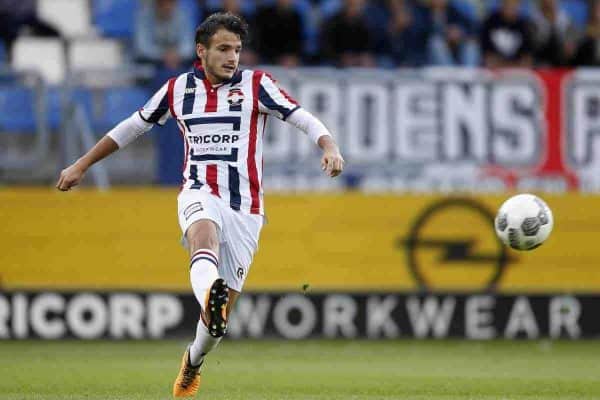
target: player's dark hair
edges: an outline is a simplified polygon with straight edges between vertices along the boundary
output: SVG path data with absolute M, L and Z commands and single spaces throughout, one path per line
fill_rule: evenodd
M 227 12 L 219 12 L 211 15 L 202 22 L 196 31 L 195 40 L 196 44 L 200 43 L 207 47 L 209 47 L 210 38 L 221 28 L 225 29 L 238 35 L 243 44 L 248 36 L 248 25 L 243 18 L 235 14 Z

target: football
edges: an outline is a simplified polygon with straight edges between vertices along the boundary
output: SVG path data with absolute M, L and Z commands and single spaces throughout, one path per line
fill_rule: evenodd
M 543 200 L 536 196 L 531 194 L 520 194 L 510 198 L 503 203 L 498 212 L 495 219 L 495 229 L 498 236 L 502 242 L 514 249 L 519 250 L 531 250 L 537 248 L 547 240 L 553 228 L 553 216 L 551 210 Z

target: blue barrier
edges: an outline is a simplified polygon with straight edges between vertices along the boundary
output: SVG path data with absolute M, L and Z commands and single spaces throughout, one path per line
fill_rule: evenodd
M 35 119 L 35 104 L 36 94 L 34 90 L 26 87 L 15 85 L 7 85 L 5 86 L 0 86 L 0 109 L 2 109 L 2 113 L 0 113 L 0 130 L 22 133 L 34 133 L 36 128 Z
M 104 131 L 110 129 L 124 119 L 128 117 L 134 112 L 139 109 L 147 102 L 150 97 L 150 93 L 146 89 L 137 87 L 129 87 L 125 88 L 114 88 L 105 90 L 102 95 L 102 111 L 100 116 L 94 120 L 94 124 L 97 129 Z

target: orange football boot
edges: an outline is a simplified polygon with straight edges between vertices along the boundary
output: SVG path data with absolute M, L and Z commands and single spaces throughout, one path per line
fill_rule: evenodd
M 196 394 L 200 386 L 201 381 L 200 376 L 200 369 L 201 365 L 192 367 L 189 356 L 189 346 L 183 356 L 183 357 L 179 373 L 174 383 L 173 390 L 173 397 L 191 397 Z

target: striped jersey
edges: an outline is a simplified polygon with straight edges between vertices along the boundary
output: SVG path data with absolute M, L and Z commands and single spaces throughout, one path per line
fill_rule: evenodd
M 230 80 L 214 85 L 208 81 L 201 66 L 196 64 L 192 72 L 182 74 L 169 80 L 138 113 L 147 122 L 163 125 L 170 116 L 176 120 L 184 141 L 183 190 L 201 190 L 209 192 L 228 203 L 232 209 L 254 214 L 264 215 L 262 178 L 263 162 L 263 137 L 267 116 L 271 115 L 284 120 L 300 106 L 280 88 L 268 73 L 257 70 L 238 70 Z

